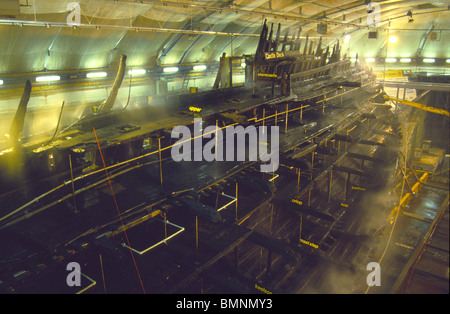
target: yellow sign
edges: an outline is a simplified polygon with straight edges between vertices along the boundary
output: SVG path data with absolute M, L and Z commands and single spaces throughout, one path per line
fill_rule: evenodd
M 366 191 L 365 190 L 367 189 L 365 188 L 359 187 L 353 186 L 352 185 L 352 190 Z
M 402 77 L 403 75 L 403 71 L 401 70 L 387 70 L 386 73 L 386 77 Z
M 272 74 L 262 73 L 258 73 L 258 76 L 261 77 L 266 77 L 277 78 L 277 74 Z
M 258 290 L 263 292 L 267 294 L 271 294 L 273 293 L 264 288 L 259 286 L 256 284 L 255 283 L 255 288 Z
M 271 53 L 266 53 L 265 56 L 266 59 L 271 59 L 284 57 L 286 55 L 282 52 L 276 52 Z
M 291 202 L 294 203 L 299 204 L 297 205 L 302 205 L 303 204 L 302 201 L 296 199 L 292 199 Z
M 318 245 L 313 243 L 306 240 L 300 239 L 300 242 L 307 245 L 312 247 L 316 249 L 319 247 Z
M 341 202 L 341 206 L 344 207 L 348 208 L 350 206 L 348 204 L 342 203 Z
M 203 109 L 197 107 L 191 106 L 189 108 L 190 111 L 195 112 L 199 112 Z

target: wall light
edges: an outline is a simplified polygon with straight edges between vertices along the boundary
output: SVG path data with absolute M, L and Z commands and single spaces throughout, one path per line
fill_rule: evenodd
M 402 58 L 401 57 L 400 62 L 404 63 L 408 63 L 412 61 L 411 58 Z
M 386 58 L 385 61 L 389 63 L 392 63 L 397 62 L 397 59 L 395 58 Z
M 36 82 L 43 82 L 58 81 L 60 80 L 60 76 L 55 75 L 53 76 L 40 76 L 36 77 Z
M 425 63 L 434 63 L 435 61 L 435 59 L 431 58 L 424 58 L 423 61 Z
M 107 72 L 89 72 L 91 73 L 87 73 L 86 76 L 88 78 L 98 78 L 105 77 L 107 76 Z
M 368 62 L 375 62 L 375 58 L 366 58 L 365 61 Z
M 179 68 L 178 70 L 178 67 L 167 67 L 163 69 L 163 72 L 166 73 L 171 73 L 178 72 Z
M 202 71 L 207 69 L 207 66 L 205 65 L 197 65 L 193 67 L 193 70 L 196 71 Z
M 141 75 L 146 74 L 146 70 L 144 69 L 132 69 L 128 71 L 129 75 Z

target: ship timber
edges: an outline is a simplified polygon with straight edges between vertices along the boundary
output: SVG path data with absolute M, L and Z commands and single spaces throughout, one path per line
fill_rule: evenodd
M 253 293 L 264 291 L 287 292 L 299 290 L 290 280 L 293 268 L 310 267 L 318 260 L 322 266 L 330 264 L 348 270 L 348 266 L 336 261 L 325 251 L 314 251 L 312 244 L 324 249 L 330 235 L 345 234 L 341 238 L 352 234 L 351 223 L 343 220 L 347 213 L 343 207 L 337 205 L 337 195 L 330 194 L 333 204 L 320 209 L 314 207 L 314 196 L 307 207 L 282 208 L 280 200 L 296 199 L 302 203 L 315 185 L 323 181 L 330 169 L 343 170 L 337 164 L 348 162 L 347 152 L 364 140 L 386 145 L 368 145 L 368 152 L 380 154 L 382 149 L 392 149 L 391 137 L 374 132 L 389 131 L 392 118 L 388 109 L 370 102 L 378 93 L 374 78 L 366 68 L 352 67 L 347 59 L 341 60 L 338 44 L 330 55 L 319 46 L 313 55 L 312 44 L 306 41 L 304 53 L 300 53 L 299 34 L 294 41 L 266 38 L 268 26 L 264 26 L 255 56 L 248 56 L 248 77 L 256 78 L 244 87 L 232 87 L 179 97 L 154 98 L 152 104 L 164 103 L 171 111 L 170 115 L 158 115 L 149 107 L 121 111 L 120 124 L 113 119 L 106 121 L 101 113 L 88 123 L 95 129 L 67 129 L 52 140 L 32 141 L 22 144 L 39 175 L 30 171 L 29 182 L 1 194 L 2 207 L 0 214 L 0 291 L 10 293 L 15 292 L 100 293 L 105 286 L 109 293 L 141 293 L 134 269 L 130 268 L 129 251 L 135 255 L 146 291 L 154 293 L 196 293 L 198 282 L 203 281 L 213 292 L 219 285 L 232 292 Z M 217 125 L 223 128 L 230 124 L 280 126 L 280 158 L 282 162 L 279 173 L 260 173 L 257 166 L 259 162 L 210 163 L 206 162 L 177 163 L 170 159 L 170 147 L 175 143 L 169 134 L 175 125 L 185 125 L 192 129 L 194 116 L 203 118 L 204 127 Z M 83 287 L 76 291 L 67 286 L 65 267 L 69 261 L 76 261 L 83 265 Z M 300 245 L 293 245 L 297 231 L 286 231 L 299 212 L 304 213 L 305 233 L 310 233 L 309 240 Z M 264 250 L 266 260 L 263 271 L 258 272 L 253 266 L 256 251 Z M 107 276 L 104 287 L 100 283 L 103 278 L 98 266 L 99 256 L 103 259 Z M 346 203 L 358 202 L 353 191 L 347 190 Z M 364 177 L 349 171 L 358 183 L 364 184 Z M 120 215 L 115 211 L 112 196 L 116 197 Z M 44 285 L 52 275 L 54 285 Z M 365 116 L 374 121 L 368 128 Z M 190 107 L 201 108 L 194 115 Z M 339 221 L 339 228 L 328 224 Z M 218 272 L 219 265 L 226 272 Z

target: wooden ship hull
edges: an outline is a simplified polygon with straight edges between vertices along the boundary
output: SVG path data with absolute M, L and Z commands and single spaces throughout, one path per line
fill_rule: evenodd
M 110 284 L 107 292 L 139 293 L 148 291 L 160 293 L 195 292 L 195 283 L 204 269 L 211 271 L 210 281 L 229 287 L 235 284 L 232 290 L 247 293 L 261 292 L 262 283 L 249 278 L 232 281 L 225 273 L 219 274 L 213 271 L 219 261 L 227 265 L 234 248 L 244 249 L 248 242 L 255 243 L 282 257 L 280 267 L 302 255 L 326 261 L 326 252 L 319 254 L 308 252 L 311 247 L 306 244 L 299 248 L 273 236 L 266 222 L 260 231 L 251 225 L 267 219 L 267 208 L 283 207 L 282 201 L 297 199 L 300 206 L 290 210 L 311 215 L 319 226 L 324 221 L 336 221 L 346 210 L 340 206 L 337 212 L 304 204 L 304 198 L 313 185 L 322 181 L 327 169 L 333 168 L 356 178 L 358 185 L 366 182 L 365 172 L 336 165 L 344 160 L 351 147 L 359 144 L 371 148 L 367 163 L 377 163 L 377 158 L 372 154 L 388 156 L 394 144 L 389 107 L 372 105 L 371 100 L 379 93 L 373 76 L 368 70 L 357 66 L 352 68 L 349 60 L 341 58 L 338 44 L 329 55 L 329 49 L 323 52 L 320 42 L 315 54 L 307 39 L 303 54 L 299 50 L 299 36 L 292 41 L 268 37 L 265 24 L 255 56 L 246 56 L 246 85 L 218 88 L 228 76 L 220 68 L 214 90 L 195 94 L 151 99 L 153 104 L 164 103 L 171 113 L 158 117 L 150 106 L 132 110 L 113 110 L 114 101 L 109 98 L 95 113 L 87 116 L 51 138 L 36 144 L 22 143 L 24 175 L 19 183 L 1 178 L 5 193 L 1 194 L 0 227 L 1 240 L 0 247 L 0 292 L 48 292 L 52 293 L 99 292 L 104 288 L 97 284 L 103 276 L 96 268 L 100 256 L 108 260 Z M 171 148 L 175 142 L 170 133 L 175 125 L 185 125 L 192 129 L 194 116 L 203 118 L 205 128 L 210 125 L 224 128 L 229 125 L 279 126 L 280 130 L 280 173 L 262 173 L 255 170 L 258 162 L 203 162 L 176 163 L 171 158 Z M 67 275 L 64 268 L 68 261 L 77 261 L 83 265 L 84 287 L 76 291 L 58 280 Z M 135 277 L 135 270 L 129 270 L 130 255 L 137 259 L 143 273 L 140 285 L 128 278 Z M 265 275 L 272 279 L 283 273 L 282 269 L 270 268 Z M 123 58 L 114 87 L 119 88 L 126 58 Z M 345 202 L 350 204 L 355 198 L 349 185 L 345 192 Z M 265 290 L 292 291 L 274 284 L 267 284 Z M 349 236 L 353 232 L 344 225 L 339 232 Z M 58 278 L 56 284 L 44 285 L 48 277 Z M 352 137 L 347 130 L 356 130 L 358 135 Z M 307 229 L 312 235 L 315 231 L 312 224 Z M 326 236 L 309 243 L 325 241 Z M 227 59 L 224 55 L 220 63 L 224 65 Z M 365 123 L 372 121 L 369 130 Z M 199 234 L 198 223 L 203 227 Z M 1 158 L 13 156 L 6 153 Z M 339 198 L 330 193 L 329 198 Z

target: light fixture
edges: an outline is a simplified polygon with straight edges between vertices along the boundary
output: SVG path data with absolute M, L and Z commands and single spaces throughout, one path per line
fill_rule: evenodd
M 179 68 L 178 70 L 178 67 L 167 67 L 163 69 L 163 72 L 166 73 L 171 73 L 178 72 Z
M 351 58 L 350 60 L 351 62 L 355 62 L 358 60 L 355 58 Z
M 408 23 L 410 23 L 414 22 L 412 11 L 408 11 L 407 13 L 408 19 Z
M 89 72 L 91 73 L 87 73 L 86 76 L 88 78 L 97 78 L 106 77 L 107 75 L 107 73 L 105 72 Z
M 450 59 L 446 59 L 446 63 L 450 63 Z
M 128 71 L 129 75 L 141 75 L 146 74 L 146 70 L 144 69 L 132 69 Z
M 207 66 L 205 65 L 195 65 L 193 68 L 194 71 L 202 71 L 207 69 Z
M 3 80 L 0 80 L 0 85 L 3 85 L 4 81 L 3 83 Z
M 435 59 L 431 58 L 424 58 L 423 61 L 425 63 L 434 63 L 435 61 Z
M 389 63 L 392 63 L 397 62 L 397 59 L 395 58 L 386 58 L 385 61 Z
M 401 57 L 400 62 L 404 63 L 408 63 L 412 61 L 411 58 L 402 58 Z
M 398 37 L 394 35 L 393 35 L 389 37 L 389 42 L 392 43 L 396 43 L 398 41 Z
M 241 65 L 242 68 L 245 68 L 246 67 L 246 63 L 244 62 L 242 62 Z
M 36 77 L 36 82 L 43 82 L 58 81 L 60 80 L 60 76 L 54 75 L 52 76 L 40 76 Z
M 347 43 L 350 41 L 351 37 L 351 36 L 347 34 L 344 38 L 344 42 Z
M 371 62 L 375 62 L 375 58 L 366 58 L 365 61 L 370 63 Z

